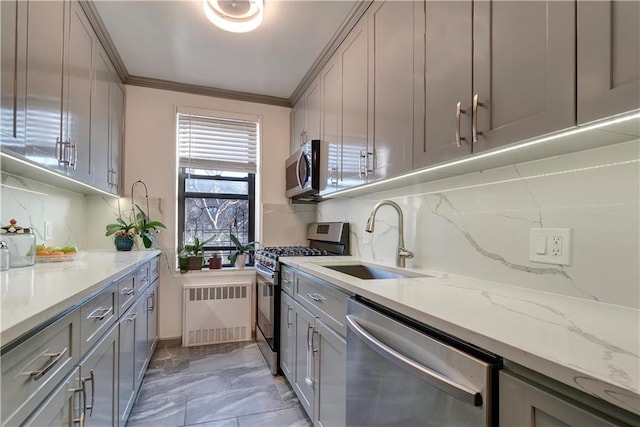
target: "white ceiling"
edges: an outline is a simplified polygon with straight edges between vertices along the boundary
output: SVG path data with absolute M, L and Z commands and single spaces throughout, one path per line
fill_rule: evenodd
M 317 58 L 344 21 L 355 2 L 351 0 L 265 0 L 264 22 L 256 31 L 241 34 L 225 32 L 211 24 L 204 15 L 201 0 L 156 1 L 95 0 L 94 4 L 126 68 L 129 75 L 282 98 L 289 98 Z

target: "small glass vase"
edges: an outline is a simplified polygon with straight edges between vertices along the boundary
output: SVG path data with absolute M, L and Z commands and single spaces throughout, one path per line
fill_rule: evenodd
M 118 251 L 131 251 L 132 248 L 134 243 L 134 239 L 132 237 L 124 236 L 116 236 L 114 240 L 115 245 Z

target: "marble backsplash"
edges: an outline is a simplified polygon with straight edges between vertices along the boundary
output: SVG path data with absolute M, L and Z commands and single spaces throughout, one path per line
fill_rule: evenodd
M 8 224 L 10 219 L 15 218 L 20 226 L 32 228 L 35 234 L 37 243 L 43 243 L 49 246 L 63 246 L 74 244 L 81 248 L 86 248 L 86 218 L 85 213 L 86 199 L 85 195 L 62 189 L 37 181 L 2 172 L 0 176 L 2 186 L 0 188 L 0 221 L 3 226 Z M 44 221 L 48 221 L 51 226 L 51 239 L 45 240 Z
M 403 208 L 406 247 L 415 253 L 415 259 L 407 261 L 407 265 L 460 274 L 518 286 L 638 308 L 640 304 L 639 236 L 640 160 L 640 140 L 624 143 L 512 166 L 494 169 L 349 199 L 331 199 L 317 205 L 317 221 L 350 221 L 352 254 L 371 261 L 394 263 L 397 244 L 397 214 L 389 207 L 382 207 L 377 213 L 375 233 L 369 234 L 364 231 L 367 219 L 375 203 L 383 199 L 393 200 Z M 571 264 L 566 266 L 529 262 L 529 238 L 530 228 L 571 228 Z

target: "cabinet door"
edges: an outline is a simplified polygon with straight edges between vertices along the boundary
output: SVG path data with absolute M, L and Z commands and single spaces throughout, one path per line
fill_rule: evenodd
M 418 22 L 419 31 L 424 31 L 425 37 L 423 64 L 424 64 L 424 88 L 416 91 L 425 94 L 424 103 L 424 126 L 415 142 L 413 168 L 418 168 L 471 154 L 472 43 L 472 1 L 423 1 L 425 10 Z
M 158 335 L 157 332 L 157 295 L 158 287 L 157 282 L 147 291 L 146 296 L 147 332 L 147 359 L 150 359 L 156 344 Z
M 367 167 L 373 170 L 373 175 L 368 175 L 368 181 L 392 176 L 410 170 L 412 165 L 414 126 L 414 7 L 413 1 L 387 1 L 373 4 L 368 13 L 369 53 L 369 107 L 368 134 L 372 137 L 368 149 L 375 154 L 368 160 L 374 162 Z
M 291 114 L 291 154 L 298 150 L 305 140 L 306 119 L 305 100 L 304 94 L 292 109 Z
M 573 126 L 576 121 L 575 98 L 575 1 L 542 1 L 474 1 L 473 24 L 473 93 L 478 95 L 477 108 L 470 108 L 477 121 L 477 142 L 473 140 L 473 151 L 478 152 Z
M 135 341 L 136 323 L 144 321 L 133 308 L 122 316 L 119 322 L 119 381 L 118 394 L 119 408 L 118 412 L 120 425 L 124 426 L 129 413 L 134 402 L 136 386 L 135 363 Z
M 636 1 L 577 1 L 577 16 L 578 104 L 578 125 L 597 119 L 640 108 L 640 3 Z
M 325 154 L 321 153 L 322 159 L 327 163 L 323 166 L 327 172 L 326 175 L 327 178 L 325 187 L 321 194 L 330 193 L 339 189 L 340 183 L 341 145 L 340 138 L 340 95 L 341 91 L 340 76 L 337 58 L 334 56 L 325 66 L 321 72 L 322 105 L 321 146 L 321 150 L 324 150 Z
M 539 427 L 565 427 L 569 426 L 594 427 L 612 427 L 618 424 L 608 421 L 580 406 L 513 376 L 501 370 L 499 376 L 499 388 L 500 392 L 499 411 L 499 425 L 504 426 Z
M 294 302 L 294 310 L 293 314 L 294 318 L 295 336 L 295 360 L 294 381 L 293 385 L 300 402 L 310 418 L 313 419 L 314 410 L 315 366 L 314 355 L 311 349 L 311 341 L 313 333 L 315 321 L 314 317 L 300 305 Z
M 320 79 L 316 79 L 309 87 L 305 93 L 306 123 L 305 141 L 316 139 L 320 139 L 321 133 L 321 110 L 322 106 L 321 101 L 321 83 Z
M 71 6 L 68 39 L 68 47 L 64 49 L 67 55 L 64 84 L 65 92 L 64 124 L 63 140 L 70 142 L 71 157 L 68 172 L 81 181 L 90 183 L 90 163 L 91 117 L 92 63 L 93 57 L 94 33 L 79 3 L 73 2 Z
M 337 426 L 346 425 L 346 340 L 321 321 L 316 322 L 317 336 L 314 349 L 317 350 L 316 363 L 316 371 L 318 387 L 316 391 L 316 425 L 323 426 Z
M 119 76 L 111 69 L 109 121 L 109 152 L 108 175 L 109 191 L 115 194 L 120 194 L 121 190 L 121 156 L 124 139 L 124 128 L 125 124 L 124 119 L 125 88 L 120 82 Z
M 340 83 L 342 90 L 340 102 L 342 106 L 341 113 L 342 132 L 341 136 L 342 156 L 342 178 L 346 187 L 349 187 L 365 183 L 367 174 L 373 170 L 367 167 L 367 163 L 373 163 L 372 157 L 373 153 L 368 151 L 368 47 L 366 19 L 361 19 L 340 46 L 338 53 L 341 75 Z
M 24 122 L 25 116 L 25 65 L 26 43 L 26 17 L 27 3 L 23 1 L 9 0 L 0 2 L 1 32 L 1 69 L 0 73 L 1 101 L 1 117 L 0 130 L 2 147 L 20 155 L 25 155 L 25 126 Z
M 94 63 L 93 92 L 91 102 L 91 131 L 92 135 L 91 144 L 91 166 L 94 184 L 98 188 L 106 191 L 110 191 L 109 180 L 109 117 L 111 81 L 109 60 L 103 48 L 98 44 L 94 57 Z
M 63 94 L 63 47 L 65 16 L 68 11 L 69 3 L 61 1 L 29 1 L 27 6 L 28 11 L 26 88 L 26 156 L 37 163 L 61 170 L 66 171 L 66 164 L 71 153 L 68 147 L 62 145 L 62 126 L 61 122 Z
M 87 397 L 86 407 L 85 426 L 118 426 L 118 402 L 117 398 L 118 380 L 118 327 L 113 327 L 103 339 L 86 357 L 80 366 L 81 373 Z
M 146 310 L 146 299 L 143 294 L 134 305 L 133 312 L 136 313 L 139 320 L 135 325 L 135 348 L 134 352 L 135 356 L 135 370 L 136 384 L 138 387 L 141 383 L 145 373 L 144 369 L 146 365 L 148 348 L 147 342 L 148 336 Z
M 52 393 L 46 401 L 42 403 L 30 417 L 21 425 L 26 426 L 40 427 L 49 426 L 55 427 L 64 426 L 70 426 L 78 422 L 82 425 L 81 418 L 83 415 L 82 385 L 79 375 L 79 369 L 76 367 L 73 371 Z
M 292 383 L 294 382 L 293 372 L 294 372 L 295 349 L 294 344 L 295 344 L 294 311 L 291 300 L 287 294 L 281 291 L 281 307 L 280 311 L 281 315 L 280 324 L 280 367 L 288 380 Z

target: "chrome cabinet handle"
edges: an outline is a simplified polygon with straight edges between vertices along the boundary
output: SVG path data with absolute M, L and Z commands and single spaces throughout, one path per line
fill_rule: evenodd
M 377 339 L 370 334 L 358 323 L 353 315 L 346 315 L 347 327 L 359 338 L 375 352 L 400 368 L 422 379 L 447 394 L 471 405 L 478 406 L 482 406 L 482 395 L 478 392 L 472 390 L 463 385 L 456 383 L 443 375 L 428 368 L 388 346 Z
M 325 300 L 327 299 L 323 296 L 319 294 L 313 294 L 307 293 L 307 296 L 316 302 L 321 302 Z
M 69 159 L 68 163 L 70 168 L 71 167 L 74 171 L 76 169 L 77 159 L 77 145 L 76 143 L 72 143 L 71 140 L 68 141 L 70 153 L 69 155 Z
M 105 308 L 99 307 L 89 314 L 86 319 L 89 320 L 93 319 L 101 321 L 102 320 L 113 310 L 113 307 Z
M 373 152 L 369 152 L 369 151 L 365 154 L 367 155 L 366 164 L 366 169 L 365 176 L 369 177 L 369 175 L 374 173 L 375 165 L 374 167 L 375 157 L 375 153 Z M 371 158 L 371 161 L 369 161 L 369 158 Z
M 68 349 L 66 346 L 64 349 L 56 353 L 46 352 L 41 355 L 41 357 L 47 357 L 51 359 L 48 362 L 42 369 L 34 371 L 23 373 L 23 375 L 29 375 L 33 381 L 37 381 L 48 373 L 54 366 L 60 362 L 66 353 Z
M 86 398 L 85 401 L 85 410 L 89 408 L 89 416 L 92 416 L 93 409 L 94 407 L 96 383 L 95 380 L 94 371 L 90 369 L 90 376 L 85 378 L 81 379 L 82 383 L 82 387 L 86 389 L 85 384 L 85 383 L 90 381 L 92 384 L 91 400 L 91 404 L 90 405 L 86 405 Z
M 292 310 L 293 312 L 293 308 L 291 307 L 287 307 L 287 316 L 286 314 L 287 327 L 291 327 L 293 324 L 294 323 L 290 321 L 290 319 L 289 315 Z
M 314 382 L 312 376 L 311 378 L 311 373 L 313 369 L 313 347 L 312 338 L 310 338 L 310 334 L 315 328 L 314 324 L 309 323 L 307 330 L 307 339 L 306 370 L 306 375 L 304 380 L 308 387 L 313 387 Z
M 62 143 L 60 137 L 56 137 L 56 156 L 59 165 L 63 164 L 64 159 L 61 157 L 63 156 L 62 151 Z
M 133 288 L 123 288 L 120 292 L 121 295 L 127 295 L 127 296 L 131 295 L 135 293 L 135 289 Z
M 155 304 L 154 299 L 155 301 L 155 297 L 154 293 L 151 293 L 147 298 L 147 311 L 152 312 L 153 312 L 155 308 Z M 151 301 L 151 305 L 149 305 L 149 301 Z
M 130 315 L 125 319 L 129 321 L 134 321 L 137 317 L 138 313 L 134 313 Z
M 466 114 L 466 110 L 462 109 L 461 106 L 461 102 L 458 102 L 456 106 L 456 120 L 455 139 L 456 145 L 459 149 L 461 146 L 461 141 L 465 141 L 466 139 L 465 137 L 461 137 L 461 114 Z
M 330 172 L 330 184 L 333 186 L 337 187 L 338 185 L 338 170 L 337 166 L 332 166 Z
M 84 427 L 84 423 L 86 412 L 86 389 L 84 386 L 84 382 L 80 378 L 80 388 L 75 388 L 69 390 L 75 394 L 79 392 L 82 399 L 81 402 L 82 402 L 79 418 L 73 418 L 73 424 L 79 424 L 80 427 Z M 75 417 L 75 399 L 72 399 L 72 413 L 74 417 Z
M 477 121 L 478 117 L 478 106 L 484 106 L 484 103 L 479 102 L 478 98 L 479 94 L 475 94 L 473 98 L 472 113 L 472 143 L 474 144 L 478 143 L 478 135 L 482 135 L 482 132 L 478 131 Z
M 364 158 L 366 162 L 366 154 L 364 150 L 361 150 L 359 154 L 358 166 L 359 172 L 359 177 L 362 178 L 366 176 L 366 168 L 364 172 L 363 170 L 362 164 Z

